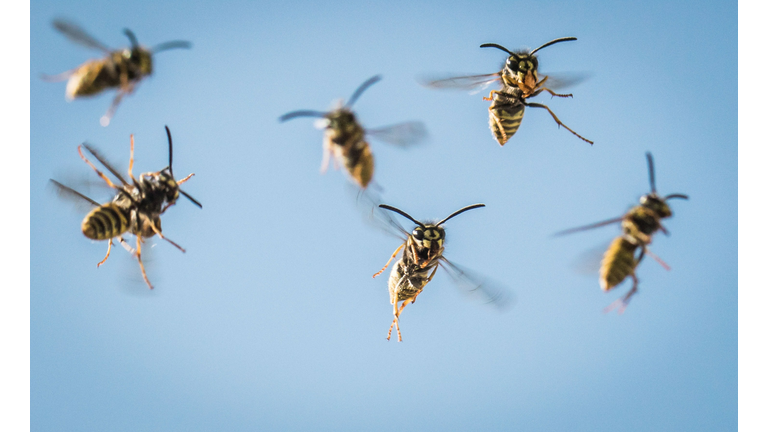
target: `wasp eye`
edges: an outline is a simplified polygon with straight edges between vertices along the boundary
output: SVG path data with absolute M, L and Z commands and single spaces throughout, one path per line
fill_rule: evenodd
M 424 232 L 421 230 L 420 230 L 416 229 L 418 230 L 414 230 L 412 234 L 415 239 L 418 240 L 422 240 L 424 237 Z

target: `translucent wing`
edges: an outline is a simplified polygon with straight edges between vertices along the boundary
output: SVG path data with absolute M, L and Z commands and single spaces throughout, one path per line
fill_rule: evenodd
M 124 185 L 128 183 L 119 173 L 96 148 L 87 143 L 83 143 L 83 147 L 107 169 L 111 173 Z
M 70 21 L 59 19 L 53 21 L 53 26 L 66 37 L 75 43 L 86 47 L 100 50 L 108 54 L 111 50 L 86 32 L 78 25 Z
M 438 89 L 457 90 L 475 90 L 479 91 L 485 88 L 492 83 L 500 80 L 501 72 L 489 74 L 452 77 L 436 79 L 434 77 L 419 80 L 421 84 L 427 87 Z
M 371 226 L 403 241 L 410 235 L 393 217 L 394 213 L 382 209 L 378 207 L 382 202 L 380 195 L 369 188 L 358 193 L 356 203 L 358 208 L 362 213 L 365 222 Z
M 96 201 L 73 189 L 60 183 L 56 180 L 50 179 L 50 183 L 58 196 L 75 204 L 79 207 L 87 211 L 94 207 L 102 205 Z
M 406 122 L 374 129 L 366 129 L 366 135 L 396 146 L 405 147 L 421 143 L 427 138 L 427 133 L 425 125 L 421 122 Z
M 540 80 L 545 76 L 548 78 L 544 85 L 546 87 L 553 90 L 558 90 L 574 86 L 585 81 L 591 77 L 591 73 L 584 72 L 572 73 L 545 74 L 539 71 Z
M 439 257 L 439 265 L 446 270 L 456 284 L 462 289 L 470 293 L 481 296 L 486 302 L 492 304 L 501 310 L 507 309 L 514 305 L 515 301 L 515 296 L 509 289 L 482 276 L 470 270 L 457 265 L 451 262 L 444 257 Z
M 620 222 L 623 220 L 624 216 L 619 216 L 621 217 L 614 218 L 607 220 L 584 226 L 582 226 L 565 230 L 555 233 L 554 236 L 560 236 L 577 232 L 581 231 L 588 230 L 604 226 Z

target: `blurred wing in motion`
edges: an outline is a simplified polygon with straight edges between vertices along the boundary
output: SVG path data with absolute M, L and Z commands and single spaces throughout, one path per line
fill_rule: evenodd
M 456 285 L 466 292 L 484 297 L 485 303 L 492 304 L 500 310 L 506 310 L 512 307 L 516 301 L 514 294 L 507 288 L 499 284 L 490 281 L 486 278 L 467 269 L 459 266 L 449 261 L 444 256 L 439 258 L 439 265 L 444 268 L 451 277 Z
M 109 161 L 98 151 L 92 146 L 90 144 L 84 143 L 82 146 L 95 158 L 111 173 L 124 185 L 129 184 L 119 173 Z
M 402 241 L 405 241 L 409 234 L 393 217 L 394 213 L 382 209 L 378 206 L 383 203 L 379 194 L 369 188 L 361 191 L 357 194 L 356 205 L 361 212 L 365 223 L 381 231 Z
M 544 84 L 544 86 L 552 90 L 558 90 L 563 89 L 577 85 L 585 81 L 590 78 L 592 74 L 587 72 L 569 73 L 547 74 L 539 72 L 539 77 L 542 78 L 546 75 L 547 80 Z
M 86 47 L 96 49 L 108 54 L 112 50 L 85 32 L 80 26 L 70 21 L 61 19 L 57 19 L 53 21 L 53 26 L 66 37 L 75 43 Z
M 367 129 L 365 133 L 369 136 L 390 144 L 402 147 L 405 147 L 418 144 L 424 141 L 428 136 L 425 125 L 421 122 L 405 122 L 399 124 L 373 129 Z
M 569 265 L 570 270 L 578 274 L 598 278 L 602 260 L 605 253 L 608 249 L 612 241 L 606 241 L 588 250 L 581 252 Z
M 584 226 L 582 226 L 565 230 L 555 233 L 554 236 L 560 236 L 582 231 L 588 230 L 608 225 L 621 222 L 625 216 L 619 216 L 621 217 L 614 218 L 607 220 Z
M 490 74 L 477 75 L 452 77 L 437 79 L 433 77 L 426 79 L 420 79 L 419 81 L 422 85 L 430 88 L 452 90 L 474 90 L 478 92 L 486 88 L 492 83 L 500 80 L 501 72 Z
M 79 192 L 52 179 L 49 180 L 49 181 L 57 195 L 63 199 L 74 203 L 80 210 L 89 211 L 94 207 L 100 206 L 101 204 Z

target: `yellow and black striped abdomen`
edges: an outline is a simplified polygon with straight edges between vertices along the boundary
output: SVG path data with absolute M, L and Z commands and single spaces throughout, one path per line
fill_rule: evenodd
M 83 234 L 90 239 L 99 240 L 107 240 L 118 236 L 129 230 L 129 218 L 124 209 L 114 203 L 108 203 L 94 209 L 87 215 L 83 221 L 81 226 Z
M 608 291 L 623 281 L 628 276 L 634 273 L 637 262 L 635 256 L 635 252 L 638 246 L 630 242 L 623 236 L 619 236 L 613 241 L 604 255 L 601 263 L 600 274 L 600 283 L 601 287 L 604 291 Z
M 350 175 L 361 188 L 366 188 L 373 176 L 374 170 L 374 160 L 373 155 L 367 142 L 361 139 L 344 147 L 342 152 L 342 156 L 345 167 Z
M 521 123 L 523 117 L 525 106 L 521 104 L 499 103 L 496 99 L 489 108 L 489 126 L 495 138 L 499 144 L 503 146 L 517 131 Z

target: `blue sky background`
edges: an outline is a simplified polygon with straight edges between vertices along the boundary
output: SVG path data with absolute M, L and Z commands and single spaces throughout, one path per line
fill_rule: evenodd
M 545 2 L 390 2 L 386 5 L 230 2 L 226 5 L 182 2 L 69 3 L 35 1 L 31 5 L 31 207 L 31 430 L 501 430 L 562 431 L 737 430 L 737 2 Z M 462 206 L 482 201 L 487 205 L 448 222 L 446 257 L 504 284 L 518 299 L 514 308 L 503 314 L 464 294 L 441 271 L 402 317 L 403 344 L 384 340 L 391 318 L 385 278 L 370 279 L 398 245 L 397 240 L 364 224 L 342 172 L 319 173 L 322 134 L 305 118 L 280 125 L 278 116 L 296 109 L 325 110 L 375 73 L 385 77 L 361 97 L 354 107 L 364 126 L 375 127 L 408 120 L 424 120 L 430 132 L 429 144 L 404 151 L 372 140 L 384 200 L 423 220 L 441 218 Z M 166 123 L 173 133 L 175 174 L 197 173 L 183 188 L 205 205 L 201 211 L 183 199 L 163 217 L 163 233 L 188 249 L 186 254 L 153 238 L 147 270 L 156 290 L 143 286 L 136 261 L 120 248 L 97 270 L 107 245 L 87 240 L 79 230 L 84 212 L 57 198 L 46 185 L 50 177 L 74 185 L 101 202 L 111 193 L 87 182 L 99 180 L 77 155 L 76 146 L 87 139 L 125 170 L 131 132 L 136 137 L 136 173 L 157 170 L 167 165 Z M 532 48 L 563 35 L 580 39 L 541 50 L 540 71 L 589 73 L 590 79 L 572 88 L 574 99 L 554 100 L 539 95 L 568 126 L 595 142 L 593 148 L 558 127 L 544 110 L 528 109 L 519 132 L 501 149 L 491 136 L 483 96 L 421 88 L 414 78 L 430 74 L 497 72 L 506 56 L 499 50 L 478 48 L 481 43 L 498 43 L 511 49 Z M 659 235 L 651 248 L 674 268 L 669 273 L 649 259 L 639 266 L 640 291 L 622 317 L 600 311 L 630 288 L 628 284 L 602 294 L 596 276 L 575 268 L 588 256 L 598 253 L 620 231 L 615 226 L 555 239 L 553 232 L 623 214 L 649 188 L 644 153 L 654 156 L 659 193 L 688 193 L 691 201 L 671 201 L 675 216 L 665 223 L 672 236 Z M 114 94 L 66 103 L 63 83 L 43 83 L 38 75 L 63 72 L 99 54 L 72 44 L 50 26 L 54 17 L 71 17 L 108 46 L 126 46 L 122 28 L 129 27 L 146 46 L 178 38 L 193 41 L 193 49 L 164 52 L 155 58 L 155 74 L 125 100 L 107 129 L 98 122 Z

